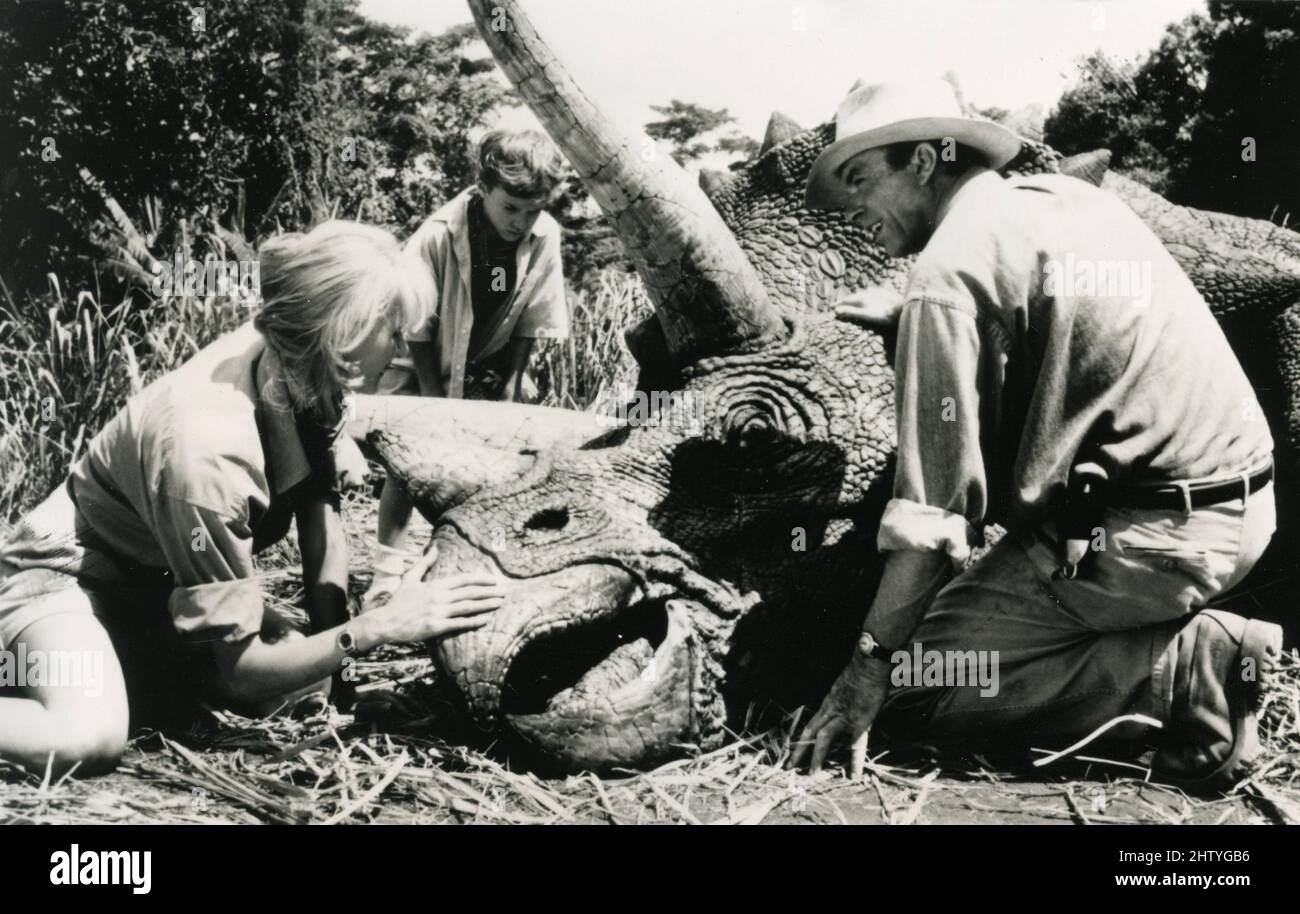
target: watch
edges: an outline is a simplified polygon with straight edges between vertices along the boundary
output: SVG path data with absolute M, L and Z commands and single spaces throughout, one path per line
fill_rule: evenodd
M 879 643 L 871 633 L 863 631 L 857 645 L 857 651 L 863 657 L 875 659 L 888 663 L 892 661 L 892 657 L 895 652 L 886 648 Z
M 349 626 L 344 626 L 339 632 L 336 639 L 336 645 L 342 653 L 349 657 L 355 658 L 361 656 L 363 652 L 359 648 L 355 637 Z

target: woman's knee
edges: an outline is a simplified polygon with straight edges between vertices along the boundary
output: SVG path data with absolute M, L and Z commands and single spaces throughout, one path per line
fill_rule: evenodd
M 57 765 L 66 769 L 76 765 L 79 774 L 102 773 L 115 767 L 122 758 L 128 742 L 128 721 L 115 715 L 56 715 L 51 722 L 51 729 L 55 736 L 50 749 Z
M 109 769 L 119 761 L 127 745 L 130 721 L 124 674 L 110 637 L 97 618 L 88 613 L 70 613 L 41 619 L 26 629 L 22 636 L 28 658 L 39 656 L 46 662 L 39 681 L 28 684 L 27 696 L 42 705 L 46 754 L 54 753 L 56 764 L 67 767 L 77 763 L 79 773 Z

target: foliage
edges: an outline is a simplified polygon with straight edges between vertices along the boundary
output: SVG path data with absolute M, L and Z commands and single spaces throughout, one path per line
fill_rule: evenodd
M 180 366 L 205 345 L 247 320 L 250 314 L 240 301 L 226 295 L 164 296 L 139 309 L 130 300 L 103 302 L 87 289 L 70 296 L 55 278 L 48 296 L 0 306 L 0 466 L 7 468 L 0 480 L 0 521 L 13 520 L 38 503 L 64 478 L 89 441 L 125 403 L 128 397 L 156 378 Z M 621 342 L 623 329 L 650 313 L 650 305 L 638 278 L 618 272 L 607 272 L 594 279 L 590 289 L 570 295 L 572 334 L 567 340 L 543 346 L 534 357 L 533 371 L 541 403 L 582 410 L 607 401 L 612 392 L 635 381 L 635 364 Z M 184 258 L 199 257 L 196 249 L 181 252 Z M 208 252 L 219 258 L 227 252 Z
M 1180 204 L 1248 216 L 1279 219 L 1300 215 L 1300 182 L 1293 164 L 1300 155 L 1300 97 L 1292 90 L 1300 78 L 1300 6 L 1289 4 L 1211 3 L 1208 16 L 1193 15 L 1169 26 L 1158 47 L 1137 62 L 1117 62 L 1096 51 L 1080 62 L 1079 82 L 1064 94 L 1046 124 L 1046 141 L 1068 154 L 1105 146 L 1113 151 L 1112 167 L 1122 169 Z
M 151 239 L 176 244 L 183 233 L 218 220 L 253 239 L 277 230 L 298 230 L 331 216 L 365 219 L 405 233 L 472 178 L 470 133 L 512 94 L 495 75 L 492 61 L 466 56 L 475 34 L 468 24 L 433 37 L 367 21 L 356 12 L 356 0 L 211 0 L 196 10 L 164 0 L 62 0 L 42 4 L 39 17 L 14 0 L 0 2 L 0 178 L 0 271 L 10 292 L 42 288 L 46 273 L 56 271 L 82 285 L 99 276 L 92 263 L 113 233 L 102 221 L 101 201 L 78 177 L 84 167 L 139 221 L 146 198 L 168 217 Z
M 0 481 L 0 519 L 14 519 L 37 504 L 65 477 L 90 440 L 133 394 L 151 381 L 184 363 L 203 346 L 247 320 L 250 315 L 235 298 L 214 296 L 163 298 L 143 314 L 129 300 L 105 306 L 87 289 L 70 298 L 54 277 L 46 308 L 33 298 L 20 305 L 0 305 L 0 463 L 6 470 Z
M 700 138 L 734 122 L 735 118 L 725 109 L 711 109 L 698 104 L 674 99 L 666 106 L 649 106 L 663 119 L 645 124 L 645 131 L 651 138 L 667 142 L 671 147 L 673 158 L 682 165 L 714 152 L 720 152 L 750 156 L 757 152 L 758 144 L 751 139 L 733 132 L 712 142 Z

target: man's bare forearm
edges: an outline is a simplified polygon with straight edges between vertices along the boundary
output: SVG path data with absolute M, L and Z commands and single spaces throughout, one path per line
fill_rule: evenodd
M 910 638 L 939 591 L 952 577 L 951 560 L 945 552 L 896 551 L 889 553 L 882 579 L 864 625 L 864 630 L 870 632 L 880 644 L 893 649 L 901 649 L 905 642 Z

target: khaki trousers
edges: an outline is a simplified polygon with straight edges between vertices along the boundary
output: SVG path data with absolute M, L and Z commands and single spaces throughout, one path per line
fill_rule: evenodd
M 1272 483 L 1250 496 L 1193 511 L 1108 508 L 1104 521 L 1105 535 L 1071 581 L 1058 575 L 1064 553 L 1054 523 L 1009 534 L 985 556 L 941 590 L 913 636 L 923 651 L 997 652 L 997 693 L 977 684 L 907 685 L 892 690 L 881 721 L 888 729 L 944 737 L 987 737 L 1050 748 L 1087 735 L 1116 716 L 1141 712 L 1165 723 L 1170 722 L 1174 638 L 1195 612 L 1244 578 L 1267 546 L 1277 524 Z M 1107 735 L 1128 741 L 1149 732 L 1140 725 L 1121 725 Z M 916 649 L 911 643 L 899 646 L 910 653 Z

